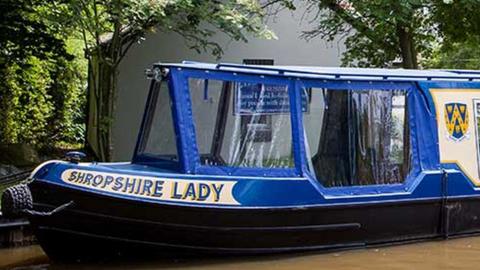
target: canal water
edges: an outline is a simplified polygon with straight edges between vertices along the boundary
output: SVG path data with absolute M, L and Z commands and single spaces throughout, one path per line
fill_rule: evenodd
M 255 270 L 274 269 L 278 270 L 294 269 L 298 270 L 307 269 L 363 270 L 408 269 L 435 270 L 480 269 L 480 237 L 470 237 L 445 241 L 434 241 L 389 247 L 373 248 L 320 254 L 316 253 L 310 253 L 270 256 L 184 260 L 152 260 L 148 262 L 143 262 L 91 264 L 80 264 L 68 265 L 51 263 L 39 246 L 0 250 L 0 269 L 36 270 L 45 269 L 53 270 L 62 269 L 76 270 L 97 269 L 171 269 L 238 270 L 242 269 Z

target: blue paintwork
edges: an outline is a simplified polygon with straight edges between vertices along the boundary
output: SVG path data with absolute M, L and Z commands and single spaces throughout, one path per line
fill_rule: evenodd
M 121 164 L 114 163 L 78 164 L 63 162 L 50 163 L 37 170 L 33 177 L 37 180 L 94 193 L 127 199 L 169 204 L 188 205 L 198 207 L 280 207 L 375 203 L 391 201 L 441 199 L 445 197 L 480 196 L 480 190 L 474 186 L 455 164 L 440 164 L 435 109 L 429 88 L 480 88 L 480 82 L 471 81 L 480 78 L 477 74 L 454 71 L 406 71 L 362 69 L 328 69 L 300 67 L 282 67 L 256 68 L 233 65 L 217 65 L 188 62 L 183 64 L 161 65 L 168 69 L 170 92 L 173 101 L 172 112 L 175 122 L 179 161 L 171 161 L 163 160 L 159 157 L 134 155 L 131 163 Z M 301 87 L 325 87 L 331 89 L 375 89 L 387 91 L 398 89 L 406 90 L 409 107 L 410 132 L 413 160 L 412 170 L 404 183 L 400 184 L 325 188 L 309 173 L 303 133 L 301 102 Z M 198 78 L 228 80 L 242 82 L 258 82 L 289 85 L 291 110 L 292 133 L 295 167 L 288 169 L 238 168 L 230 167 L 211 167 L 201 165 L 195 140 L 195 131 L 190 104 L 188 85 L 188 78 Z M 162 202 L 125 195 L 117 194 L 68 185 L 60 179 L 61 172 L 74 168 L 99 172 L 167 178 L 173 179 L 238 181 L 233 190 L 233 196 L 242 205 L 236 206 L 194 204 L 187 202 Z M 448 195 L 442 187 L 442 178 L 445 169 L 448 173 Z M 143 137 L 144 120 L 139 136 L 137 147 Z M 436 81 L 431 78 L 448 78 L 452 81 Z

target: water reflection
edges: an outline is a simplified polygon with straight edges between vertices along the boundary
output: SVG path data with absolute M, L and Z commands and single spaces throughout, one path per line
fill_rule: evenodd
M 351 270 L 367 269 L 371 270 L 398 269 L 420 269 L 424 270 L 461 269 L 477 269 L 480 264 L 480 237 L 471 237 L 446 241 L 435 241 L 397 246 L 338 252 L 323 254 L 314 253 L 234 258 L 227 258 L 184 260 L 164 259 L 160 261 L 98 264 L 82 264 L 70 265 L 49 263 L 47 258 L 38 246 L 23 248 L 0 250 L 0 269 L 46 269 L 50 270 L 65 269 L 81 270 L 86 269 L 204 269 L 212 270 L 217 269 L 247 269 L 251 270 L 270 269 L 322 269 Z

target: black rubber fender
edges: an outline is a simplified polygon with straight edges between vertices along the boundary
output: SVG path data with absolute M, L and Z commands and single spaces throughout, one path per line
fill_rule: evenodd
M 4 192 L 2 196 L 1 203 L 1 210 L 4 217 L 9 218 L 16 218 L 22 216 L 25 210 L 29 210 L 33 208 L 33 201 L 31 192 L 27 185 L 21 184 L 7 188 Z

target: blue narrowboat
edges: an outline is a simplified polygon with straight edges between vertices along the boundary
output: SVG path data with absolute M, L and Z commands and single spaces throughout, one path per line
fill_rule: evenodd
M 26 184 L 9 188 L 1 200 L 4 213 L 28 216 L 40 244 L 49 256 L 54 259 L 81 258 L 152 251 L 161 254 L 252 254 L 347 248 L 474 234 L 480 232 L 480 72 L 452 70 L 410 70 L 269 66 L 184 62 L 176 64 L 156 64 L 148 73 L 151 84 L 144 114 L 131 162 L 123 163 L 82 162 L 82 153 L 70 153 L 65 160 L 49 161 L 36 168 Z

